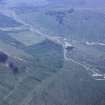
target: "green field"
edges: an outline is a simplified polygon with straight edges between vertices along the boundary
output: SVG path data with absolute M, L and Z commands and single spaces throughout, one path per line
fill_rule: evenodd
M 22 43 L 27 46 L 28 46 L 42 42 L 45 38 L 36 33 L 26 30 L 24 31 L 18 32 L 14 32 L 9 34 L 11 37 L 15 39 L 21 43 Z

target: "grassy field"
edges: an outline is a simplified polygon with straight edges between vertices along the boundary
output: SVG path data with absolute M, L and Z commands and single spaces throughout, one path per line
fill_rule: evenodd
M 9 55 L 9 57 L 6 64 L 0 64 L 0 105 L 105 105 L 105 79 L 104 75 L 105 71 L 105 51 L 104 46 L 88 46 L 85 42 L 87 41 L 92 42 L 90 41 L 105 42 L 105 37 L 104 33 L 105 33 L 104 27 L 105 17 L 103 12 L 96 11 L 84 9 L 66 8 L 61 9 L 53 8 L 47 7 L 49 8 L 39 9 L 41 8 L 24 7 L 26 8 L 20 8 L 19 12 L 15 7 L 17 15 L 29 25 L 28 26 L 33 26 L 33 29 L 39 32 L 41 31 L 41 36 L 28 30 L 26 24 L 22 29 L 6 31 L 0 31 L 0 51 L 1 51 Z M 62 37 L 64 37 L 69 43 L 73 45 L 73 49 L 69 49 L 66 54 L 67 60 L 64 58 L 64 54 L 65 50 L 61 44 L 57 44 L 55 40 L 53 41 L 50 40 L 53 36 L 60 36 L 62 43 L 66 40 L 62 41 Z M 16 23 L 8 17 L 3 17 L 1 16 L 0 21 L 2 21 L 1 27 L 7 27 L 5 26 L 12 27 L 19 26 L 21 25 Z M 99 80 L 95 79 L 99 77 L 94 78 L 90 70 L 91 69 L 93 71 L 98 69 L 103 76 L 103 78 Z M 19 71 L 15 74 L 9 66 L 11 62 L 15 64 Z M 47 39 L 43 36 L 49 35 L 51 38 Z M 53 38 L 59 38 L 55 37 Z
M 11 37 L 15 39 L 21 43 L 22 43 L 27 46 L 32 46 L 30 45 L 36 44 L 42 42 L 45 38 L 36 33 L 34 33 L 28 30 L 24 30 L 26 31 L 16 32 L 14 32 L 9 34 Z
M 105 16 L 104 16 L 103 12 L 92 10 L 78 9 L 72 8 L 73 9 L 72 12 L 70 7 L 70 9 L 64 9 L 66 8 L 58 10 L 52 9 L 46 9 L 42 11 L 43 10 L 27 12 L 19 13 L 18 14 L 20 17 L 22 19 L 33 26 L 33 27 L 37 28 L 42 32 L 49 35 L 55 36 L 63 36 L 69 39 L 71 39 L 71 38 L 75 40 L 84 41 L 88 40 L 93 41 L 103 41 L 104 43 L 105 36 L 104 38 L 105 29 L 104 31 L 105 23 L 104 25 L 105 20 Z
M 5 28 L 6 27 L 17 27 L 23 25 L 12 18 L 4 15 L 0 13 L 0 27 L 4 28 L 3 27 Z

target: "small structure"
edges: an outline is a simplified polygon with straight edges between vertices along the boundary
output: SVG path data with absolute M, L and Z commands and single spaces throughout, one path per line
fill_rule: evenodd
M 65 49 L 70 50 L 71 50 L 75 47 L 68 42 L 65 42 L 64 47 L 65 45 Z
M 93 76 L 95 80 L 105 80 L 105 78 L 104 74 L 100 74 L 96 73 L 91 76 Z

